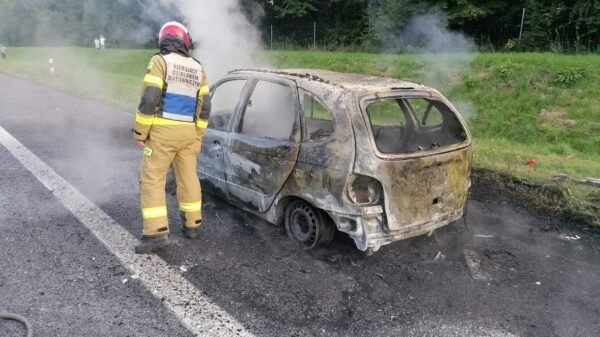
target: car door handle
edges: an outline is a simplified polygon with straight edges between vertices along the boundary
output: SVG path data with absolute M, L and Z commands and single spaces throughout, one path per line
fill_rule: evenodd
M 221 142 L 218 140 L 214 140 L 213 143 L 215 145 L 221 145 Z

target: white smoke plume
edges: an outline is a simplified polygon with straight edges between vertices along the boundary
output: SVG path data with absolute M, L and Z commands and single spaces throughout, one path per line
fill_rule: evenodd
M 452 31 L 448 28 L 448 22 L 447 15 L 442 12 L 438 11 L 416 16 L 410 20 L 402 33 L 396 36 L 390 36 L 387 44 L 390 48 L 418 51 L 424 74 L 424 84 L 439 90 L 450 99 L 463 115 L 468 118 L 475 110 L 471 103 L 456 97 L 448 97 L 454 90 L 462 84 L 464 76 L 477 56 L 477 49 L 473 39 L 460 32 Z
M 107 37 L 109 43 L 118 41 L 143 44 L 156 41 L 159 26 L 168 21 L 180 20 L 187 25 L 196 44 L 195 55 L 205 65 L 211 84 L 228 71 L 236 68 L 261 66 L 255 61 L 254 54 L 261 49 L 260 34 L 245 13 L 237 0 L 118 0 L 125 4 L 137 2 L 143 10 L 141 22 L 117 29 L 107 29 L 103 20 L 109 16 L 103 2 L 86 1 L 82 14 L 95 17 L 98 28 L 94 31 Z M 76 145 L 81 151 L 68 151 L 63 160 L 52 163 L 78 188 L 100 205 L 114 201 L 122 191 L 107 189 L 103 181 L 123 179 L 118 173 L 122 168 L 115 160 L 114 153 L 121 153 L 114 149 L 123 143 L 114 143 L 115 135 L 126 132 L 129 139 L 129 128 L 132 122 L 131 116 L 123 114 L 116 127 L 91 136 L 82 128 L 74 128 L 75 132 L 84 133 L 76 138 L 80 140 Z M 118 87 L 106 78 L 106 74 L 100 71 L 97 65 L 87 64 L 87 59 L 80 56 L 99 51 L 68 48 L 34 49 L 22 51 L 20 55 L 31 54 L 24 58 L 37 63 L 28 64 L 28 68 L 39 69 L 38 78 L 46 82 L 51 82 L 65 91 L 87 96 L 96 93 L 117 91 Z M 70 31 L 60 24 L 63 20 L 60 12 L 43 10 L 34 17 L 43 19 L 31 34 L 33 40 L 27 41 L 39 46 L 69 46 L 75 44 Z M 55 109 L 70 109 L 59 117 L 53 118 L 53 122 L 62 125 L 76 125 L 77 119 L 73 116 L 84 114 L 104 121 L 103 107 L 87 100 L 81 100 L 75 109 L 68 105 L 62 106 L 58 100 L 47 107 L 51 111 Z M 64 81 L 69 71 L 80 71 L 85 74 L 84 81 Z M 125 161 L 140 153 L 132 141 Z M 53 58 L 57 73 L 51 76 L 48 71 L 48 58 Z M 137 179 L 123 183 L 133 190 L 137 188 Z M 34 5 L 39 0 L 27 0 L 23 3 Z M 145 68 L 142 63 L 139 70 L 141 77 Z M 63 10 L 79 10 L 76 5 Z M 256 10 L 251 15 L 261 16 L 260 10 Z M 70 140 L 66 137 L 63 141 L 68 145 Z M 97 179 L 90 179 L 91 171 Z M 88 46 L 93 48 L 93 38 Z M 103 128 L 108 126 L 99 124 Z
M 402 41 L 407 45 L 415 48 L 424 50 L 429 53 L 470 53 L 476 51 L 474 40 L 459 32 L 452 31 L 447 28 L 448 22 L 446 15 L 440 12 L 416 16 L 409 21 L 402 35 Z
M 262 49 L 260 33 L 242 10 L 238 0 L 160 0 L 163 5 L 173 7 L 180 12 L 176 14 L 183 18 L 196 45 L 194 56 L 204 64 L 210 77 L 214 80 L 236 68 L 259 67 L 262 63 L 256 56 L 256 52 Z M 261 16 L 260 8 L 251 13 L 255 16 Z
M 428 51 L 422 56 L 426 76 L 425 83 L 438 89 L 448 97 L 463 116 L 468 120 L 476 111 L 471 102 L 460 97 L 451 97 L 455 88 L 463 85 L 463 77 L 469 70 L 472 63 L 477 56 L 477 49 L 473 39 L 459 32 L 449 30 L 447 16 L 441 13 L 435 13 L 415 17 L 409 23 L 404 33 L 405 39 L 410 42 L 422 43 L 421 47 Z

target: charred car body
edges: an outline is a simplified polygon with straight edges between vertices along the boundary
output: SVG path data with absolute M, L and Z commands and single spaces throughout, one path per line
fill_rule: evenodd
M 353 238 L 358 249 L 365 251 L 376 251 L 383 245 L 402 239 L 427 233 L 461 218 L 466 204 L 470 185 L 471 137 L 460 114 L 438 91 L 424 86 L 389 78 L 306 69 L 293 69 L 281 71 L 249 70 L 233 71 L 212 86 L 212 110 L 198 162 L 198 169 L 201 180 L 223 194 L 230 202 L 273 223 L 284 223 L 289 237 L 307 248 L 331 241 L 336 228 Z

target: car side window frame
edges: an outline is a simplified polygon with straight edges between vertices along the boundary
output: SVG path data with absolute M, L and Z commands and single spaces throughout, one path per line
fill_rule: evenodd
M 211 85 L 209 90 L 211 98 L 215 91 L 220 86 L 226 83 L 232 81 L 241 80 L 246 81 L 240 93 L 237 103 L 225 129 L 226 130 L 211 128 L 209 122 L 208 128 L 212 130 L 224 132 L 231 132 L 233 126 L 243 102 L 247 100 L 248 91 L 250 90 L 250 86 L 252 83 L 252 78 L 245 76 L 235 76 L 233 77 L 228 77 L 217 82 Z M 209 119 L 210 122 L 210 116 Z
M 316 95 L 310 91 L 303 88 L 298 88 L 299 99 L 300 107 L 300 116 L 302 128 L 302 143 L 326 142 L 332 138 L 335 133 L 337 125 L 335 115 L 329 107 Z M 308 138 L 308 130 L 306 118 L 304 114 L 304 95 L 306 94 L 310 96 L 315 100 L 330 114 L 333 127 L 331 134 L 326 137 L 318 139 L 312 140 Z
M 232 127 L 230 132 L 240 135 L 245 135 L 245 136 L 272 140 L 278 142 L 283 142 L 287 141 L 293 143 L 297 143 L 301 142 L 301 125 L 300 116 L 301 112 L 300 101 L 298 90 L 298 87 L 295 81 L 282 79 L 259 77 L 249 77 L 243 98 L 240 102 L 238 108 L 235 118 L 232 118 Z M 269 82 L 283 85 L 289 88 L 294 98 L 294 106 L 293 106 L 295 117 L 290 139 L 284 140 L 258 136 L 242 133 L 240 129 L 242 121 L 245 115 L 247 105 L 257 85 L 260 81 Z

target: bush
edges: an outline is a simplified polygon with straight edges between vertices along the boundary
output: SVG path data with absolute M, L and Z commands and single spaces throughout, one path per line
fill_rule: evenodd
M 501 64 L 496 67 L 496 72 L 500 78 L 505 79 L 509 77 L 513 74 L 515 66 L 510 60 L 507 60 L 507 61 Z
M 552 79 L 554 83 L 559 85 L 570 86 L 583 79 L 585 75 L 585 71 L 581 68 L 570 67 L 564 68 L 557 71 L 554 75 Z

